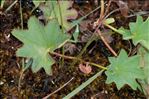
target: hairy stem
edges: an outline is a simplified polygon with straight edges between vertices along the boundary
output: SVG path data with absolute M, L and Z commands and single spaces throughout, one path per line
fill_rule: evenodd
M 55 52 L 53 52 L 49 53 L 60 57 L 62 57 L 67 59 L 76 60 L 86 64 L 87 62 L 79 58 L 70 56 L 63 55 Z M 88 62 L 89 64 L 100 68 L 104 70 L 107 70 L 107 68 L 98 64 L 90 62 Z

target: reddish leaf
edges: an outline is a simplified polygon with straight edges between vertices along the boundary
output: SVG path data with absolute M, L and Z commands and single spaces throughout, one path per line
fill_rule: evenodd
M 89 63 L 86 63 L 86 65 L 82 64 L 79 64 L 79 67 L 80 71 L 86 74 L 89 74 L 92 70 L 91 65 L 90 67 Z

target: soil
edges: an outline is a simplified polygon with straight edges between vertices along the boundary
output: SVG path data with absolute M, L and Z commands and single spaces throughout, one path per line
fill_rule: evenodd
M 18 85 L 20 76 L 22 71 L 21 67 L 22 67 L 21 62 L 22 58 L 16 56 L 16 50 L 23 44 L 10 34 L 14 28 L 21 28 L 20 7 L 19 1 L 7 12 L 4 11 L 12 4 L 13 0 L 6 0 L 4 7 L 0 9 L 0 99 L 40 99 L 53 92 L 64 84 L 68 81 L 73 77 L 75 78 L 65 87 L 56 93 L 51 96 L 50 99 L 60 99 L 65 96 L 81 84 L 97 73 L 100 69 L 96 67 L 92 67 L 92 72 L 88 74 L 82 73 L 79 69 L 79 65 L 78 61 L 73 67 L 72 64 L 73 60 L 65 60 L 64 66 L 61 66 L 60 63 L 57 63 L 52 66 L 53 74 L 52 76 L 47 75 L 43 69 L 36 73 L 32 73 L 30 68 L 26 70 L 23 74 L 21 82 L 21 86 L 18 91 Z M 146 99 L 144 94 L 138 90 L 132 90 L 129 86 L 125 86 L 119 90 L 116 87 L 115 83 L 109 84 L 105 84 L 106 76 L 104 73 L 94 81 L 88 86 L 77 94 L 71 99 Z M 112 25 L 117 28 L 121 26 L 125 26 L 127 28 L 130 21 L 135 21 L 136 15 L 132 16 L 132 12 L 147 11 L 149 10 L 149 4 L 148 0 L 124 0 L 128 7 L 125 11 L 118 11 L 109 16 L 115 18 L 116 22 Z M 87 48 L 83 54 L 82 59 L 106 66 L 109 64 L 108 59 L 109 56 L 113 56 L 111 53 L 101 40 L 97 40 L 92 42 Z M 77 10 L 79 14 L 78 18 L 82 17 L 100 5 L 100 0 L 88 0 L 90 1 L 75 0 L 73 7 Z M 35 15 L 38 17 L 42 15 L 42 11 L 38 8 L 32 13 L 31 12 L 34 6 L 31 0 L 21 0 L 23 16 L 23 26 L 25 30 L 27 27 L 27 22 L 30 16 Z M 136 47 L 130 41 L 126 41 L 122 40 L 122 36 L 118 34 L 114 34 L 111 36 L 113 40 L 111 41 L 110 46 L 118 53 L 123 47 L 128 53 Z M 85 29 L 83 29 L 81 34 L 85 33 L 89 34 L 93 32 L 92 24 L 98 19 L 100 14 L 100 9 L 88 16 L 85 20 L 86 22 L 82 23 Z M 78 51 L 66 52 L 67 55 L 72 56 L 70 55 L 77 56 L 84 46 L 86 42 L 78 43 L 77 42 L 76 47 L 80 49 Z M 108 13 L 120 7 L 117 3 L 119 1 L 124 1 L 122 0 L 115 0 L 111 3 Z M 60 58 L 56 57 L 56 61 L 60 61 Z M 145 19 L 148 15 L 144 14 L 143 16 Z M 108 3 L 108 0 L 105 0 L 106 4 Z M 60 49 L 56 50 L 60 52 Z

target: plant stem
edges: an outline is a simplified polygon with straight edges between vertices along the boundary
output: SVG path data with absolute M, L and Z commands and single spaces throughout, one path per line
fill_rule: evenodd
M 23 68 L 20 73 L 20 75 L 18 85 L 18 91 L 20 91 L 21 87 L 21 81 L 23 76 L 24 70 Z
M 83 53 L 84 53 L 86 49 L 92 42 L 93 41 L 95 40 L 95 33 L 97 32 L 103 21 L 102 19 L 101 22 L 100 20 L 95 30 L 92 34 L 92 35 L 86 44 L 83 48 L 82 50 L 77 57 L 80 58 Z M 73 64 L 71 65 L 73 65 L 77 62 L 75 61 L 71 63 Z
M 63 20 L 63 18 L 61 10 L 60 2 L 58 1 L 57 1 L 59 9 L 60 18 L 62 29 L 62 33 L 64 33 Z
M 78 19 L 79 20 L 73 21 L 75 24 L 73 24 L 72 28 L 73 27 L 80 23 L 83 19 L 87 18 L 87 16 L 88 16 L 96 11 L 100 8 L 102 7 L 100 6 L 96 8 L 87 14 Z
M 98 19 L 102 19 L 104 16 L 104 0 L 100 0 L 101 4 L 101 5 L 100 18 Z
M 15 0 L 5 11 L 5 13 L 11 9 L 17 2 L 19 0 Z
M 23 62 L 22 60 L 23 64 L 20 72 L 20 75 L 18 85 L 18 91 L 20 91 L 21 87 L 21 81 L 23 76 L 24 70 L 24 60 L 22 58 Z M 20 13 L 21 25 L 21 29 L 23 29 L 23 22 L 22 9 L 21 0 L 20 0 L 19 4 L 20 2 Z
M 22 69 L 20 65 L 20 64 L 17 63 L 18 67 L 21 68 L 19 80 L 18 83 L 18 90 L 20 93 L 21 87 L 21 81 L 23 76 L 24 70 L 24 59 L 22 59 Z
M 104 23 L 102 22 L 105 20 L 104 15 L 104 0 L 101 0 L 101 6 L 100 17 L 95 23 L 95 24 L 97 27 L 95 31 L 93 32 L 96 33 L 97 32 L 101 39 L 107 47 L 113 54 L 115 56 L 117 56 L 116 52 L 111 48 L 102 35 L 99 29 L 99 26 Z M 109 6 L 110 4 L 112 2 L 109 2 Z
M 122 34 L 117 30 L 117 29 L 112 26 L 108 24 L 103 24 L 115 32 Z
M 104 0 L 100 0 L 101 6 L 100 12 L 100 16 L 96 22 L 94 22 L 95 28 L 97 26 L 104 17 Z
M 108 3 L 107 7 L 104 14 L 104 16 L 105 18 L 107 13 L 108 13 L 112 0 L 109 0 Z
M 2 9 L 5 2 L 5 0 L 1 0 L 1 7 Z
M 60 57 L 67 58 L 65 59 L 77 60 L 83 63 L 87 63 L 87 62 L 79 58 L 70 56 L 63 55 L 55 52 L 51 52 L 49 53 Z M 89 64 L 100 68 L 104 70 L 107 70 L 107 68 L 98 64 L 90 62 L 88 62 Z
M 78 58 L 80 58 L 85 51 L 86 49 L 92 42 L 93 41 L 95 40 L 95 34 L 101 25 L 103 21 L 104 20 L 102 20 L 98 22 L 97 20 L 98 24 L 95 30 L 92 34 L 92 35 L 86 44 L 83 48 L 82 50 L 77 57 Z M 89 15 L 100 8 L 100 6 L 98 7 L 86 15 L 77 20 L 78 21 L 80 22 L 81 21 Z M 73 61 L 71 65 L 73 65 L 78 61 Z
M 107 14 L 104 18 L 105 19 L 106 19 L 111 15 L 116 12 L 120 10 L 120 8 L 118 8 L 114 10 Z
M 23 29 L 23 20 L 22 9 L 21 0 L 20 1 L 20 12 L 21 24 L 21 29 Z
M 61 10 L 60 2 L 58 1 L 57 1 L 59 9 L 60 19 L 62 28 L 62 32 L 64 35 L 64 29 L 63 22 L 63 18 Z M 62 56 L 62 61 L 61 66 L 65 65 L 64 64 L 64 58 Z M 64 55 L 65 54 L 64 49 L 64 47 L 62 47 L 62 54 Z
M 117 56 L 117 54 L 110 46 L 102 35 L 101 31 L 99 29 L 98 32 L 97 32 L 101 39 L 104 43 L 114 56 Z
M 71 82 L 74 78 L 73 76 L 71 79 L 59 88 L 53 92 L 46 96 L 41 99 L 47 99 L 52 95 L 59 91 Z

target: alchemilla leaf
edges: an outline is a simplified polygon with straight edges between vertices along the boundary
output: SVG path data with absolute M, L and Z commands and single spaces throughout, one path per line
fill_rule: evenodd
M 13 36 L 14 36 L 24 43 L 23 47 L 17 50 L 17 55 L 21 57 L 26 57 L 31 58 L 33 59 L 32 68 L 33 72 L 36 72 L 43 67 L 48 75 L 52 73 L 51 69 L 51 65 L 54 64 L 55 61 L 53 60 L 51 56 L 49 56 L 48 52 L 52 52 L 56 49 L 62 46 L 69 38 L 69 36 L 63 33 L 62 32 L 57 21 L 56 20 L 52 20 L 45 26 L 42 25 L 37 18 L 33 17 L 31 17 L 28 22 L 28 30 L 13 30 L 12 32 Z
M 137 16 L 137 18 L 136 22 L 130 22 L 129 26 L 130 30 L 123 29 L 119 29 L 119 31 L 123 36 L 123 37 L 125 40 L 132 39 L 134 44 L 137 45 L 139 42 L 141 44 L 149 50 L 149 16 L 143 23 L 143 18 L 141 16 Z
M 135 90 L 138 86 L 139 88 L 138 82 L 137 84 L 136 79 L 143 79 L 144 75 L 143 70 L 140 68 L 139 63 L 139 55 L 131 56 L 133 57 L 128 57 L 126 52 L 123 50 L 122 49 L 118 57 L 117 58 L 113 57 L 110 57 L 109 60 L 111 64 L 108 67 L 107 71 L 105 72 L 107 76 L 107 78 L 106 83 L 110 83 L 115 82 L 118 89 L 122 88 L 125 84 L 128 84 L 131 88 Z

